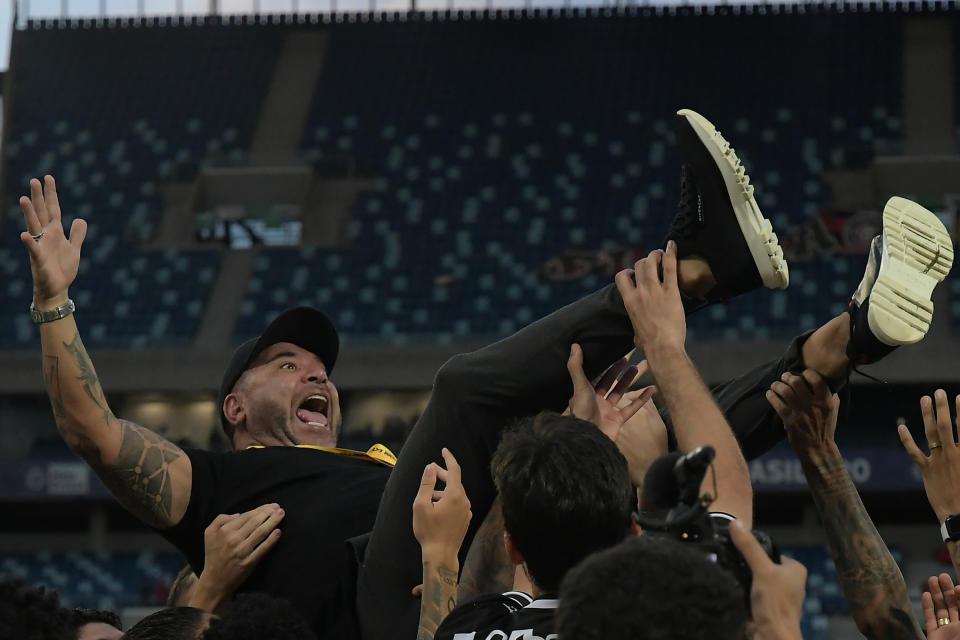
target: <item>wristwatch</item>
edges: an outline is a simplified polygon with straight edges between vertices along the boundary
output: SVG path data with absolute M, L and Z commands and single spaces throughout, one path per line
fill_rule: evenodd
M 66 303 L 62 304 L 51 310 L 45 311 L 39 311 L 31 301 L 30 308 L 30 315 L 33 322 L 37 324 L 52 322 L 66 317 L 74 313 L 76 309 L 75 303 L 69 298 Z
M 960 541 L 960 514 L 955 515 L 949 515 L 941 525 L 941 534 L 944 542 L 953 541 Z

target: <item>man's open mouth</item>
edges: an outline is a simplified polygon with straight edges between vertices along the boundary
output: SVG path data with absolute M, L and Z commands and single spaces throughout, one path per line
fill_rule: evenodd
M 296 416 L 303 422 L 310 426 L 319 427 L 328 427 L 328 421 L 327 413 L 329 404 L 328 398 L 320 394 L 313 394 L 304 400 L 300 405 L 296 412 Z

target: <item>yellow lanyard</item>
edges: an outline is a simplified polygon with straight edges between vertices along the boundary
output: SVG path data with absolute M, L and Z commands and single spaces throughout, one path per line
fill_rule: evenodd
M 293 445 L 297 448 L 313 449 L 353 458 L 358 458 L 377 463 L 391 467 L 395 466 L 397 458 L 385 445 L 379 444 L 375 444 L 365 452 L 354 450 L 332 447 L 326 447 L 314 445 Z M 251 445 L 246 449 L 260 449 L 267 448 L 262 445 Z

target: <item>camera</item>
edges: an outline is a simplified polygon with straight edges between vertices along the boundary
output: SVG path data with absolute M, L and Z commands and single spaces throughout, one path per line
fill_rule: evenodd
M 645 478 L 641 510 L 633 516 L 642 527 L 644 534 L 666 538 L 685 544 L 695 545 L 714 561 L 733 575 L 744 589 L 748 611 L 752 574 L 750 568 L 730 538 L 729 527 L 732 517 L 720 513 L 712 514 L 707 510 L 715 498 L 708 494 L 700 495 L 701 484 L 715 456 L 714 447 L 702 446 L 687 454 L 671 453 L 656 460 L 650 467 Z M 761 531 L 753 530 L 753 534 L 772 562 L 780 563 L 780 551 L 770 536 Z

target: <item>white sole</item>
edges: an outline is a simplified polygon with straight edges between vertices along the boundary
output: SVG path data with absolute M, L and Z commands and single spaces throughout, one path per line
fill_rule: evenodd
M 773 289 L 785 289 L 789 284 L 789 269 L 771 222 L 764 217 L 753 196 L 753 187 L 739 159 L 730 145 L 711 122 L 699 114 L 689 109 L 681 109 L 676 113 L 687 120 L 720 169 L 739 226 L 765 287 Z
M 934 214 L 918 204 L 901 197 L 893 197 L 886 204 L 883 214 L 882 255 L 880 270 L 869 297 L 868 325 L 874 335 L 883 343 L 893 346 L 912 344 L 922 339 L 928 331 L 933 314 L 932 292 L 937 284 L 945 279 L 951 268 L 954 255 L 951 238 L 942 222 Z

